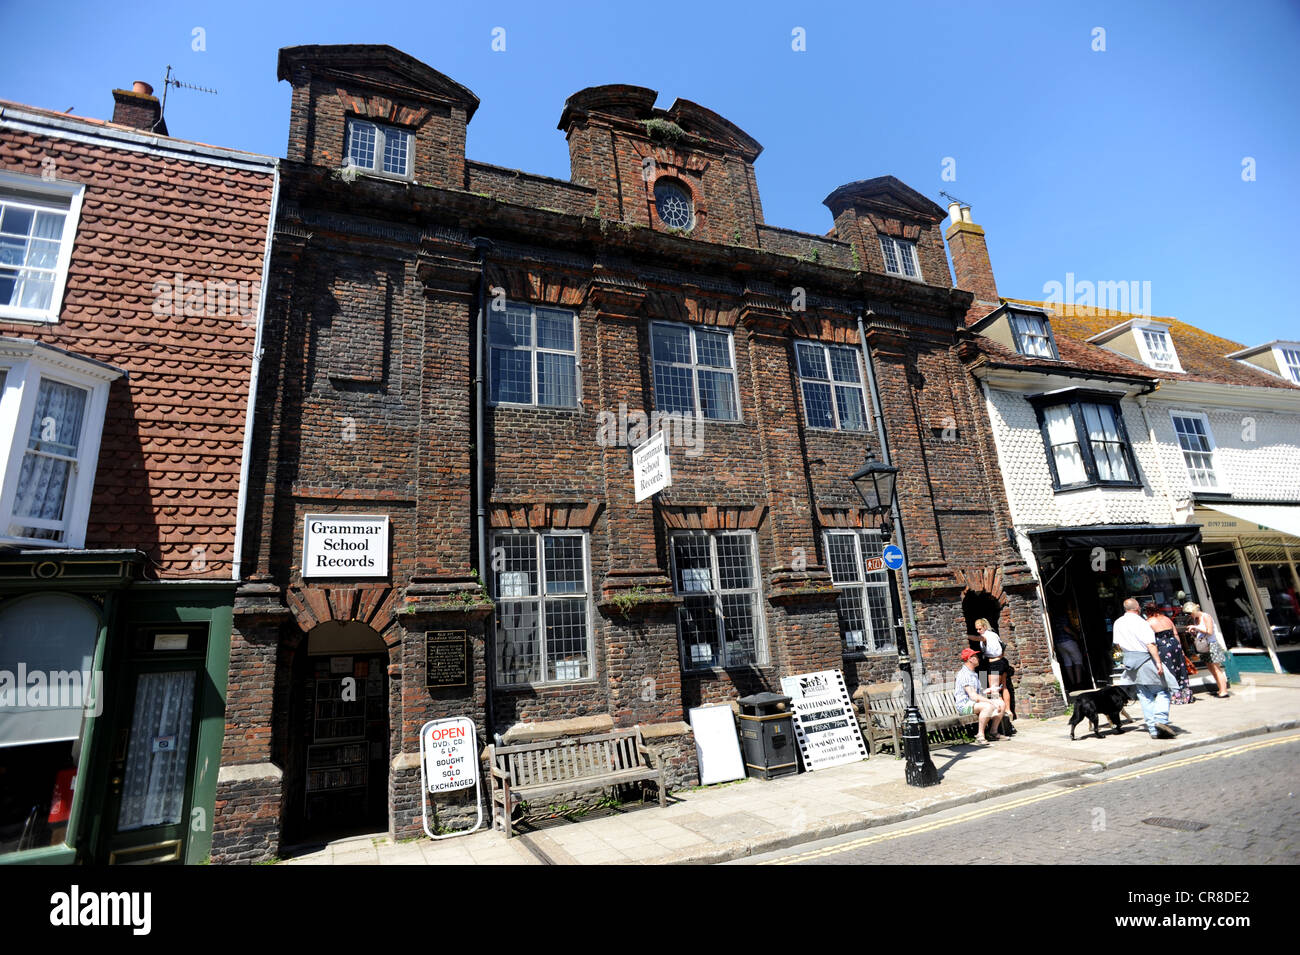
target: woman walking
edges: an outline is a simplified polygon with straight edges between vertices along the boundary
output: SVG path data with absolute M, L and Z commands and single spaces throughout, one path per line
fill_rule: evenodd
M 1147 603 L 1144 609 L 1148 624 L 1154 632 L 1156 645 L 1163 664 L 1170 674 L 1177 680 L 1178 688 L 1170 693 L 1174 704 L 1190 704 L 1194 701 L 1190 685 L 1186 659 L 1173 620 L 1162 614 L 1153 601 Z
M 1190 615 L 1192 619 L 1189 629 L 1194 635 L 1194 640 L 1197 651 L 1203 655 L 1208 655 L 1208 664 L 1217 686 L 1216 698 L 1226 698 L 1230 695 L 1227 691 L 1227 680 L 1223 665 L 1226 661 L 1226 654 L 1216 635 L 1213 621 L 1209 614 L 1202 611 L 1197 603 L 1189 601 L 1183 605 L 1183 612 Z

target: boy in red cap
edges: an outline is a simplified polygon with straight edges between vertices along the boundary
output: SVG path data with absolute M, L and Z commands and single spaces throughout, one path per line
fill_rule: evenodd
M 995 732 L 986 738 L 985 732 L 986 724 L 992 719 L 994 727 L 1000 725 L 1003 708 L 1002 700 L 983 696 L 976 671 L 979 661 L 979 652 L 969 648 L 963 650 L 961 656 L 963 666 L 958 672 L 954 695 L 959 713 L 966 715 L 974 713 L 978 718 L 978 732 L 975 741 L 981 745 L 998 738 Z

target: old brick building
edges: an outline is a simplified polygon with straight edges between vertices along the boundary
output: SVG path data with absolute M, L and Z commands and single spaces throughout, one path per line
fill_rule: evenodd
M 0 862 L 33 863 L 202 861 L 211 837 L 232 615 L 246 425 L 277 160 L 170 137 L 151 89 L 139 82 L 130 90 L 115 90 L 111 123 L 0 102 L 0 587 Z
M 277 73 L 294 87 L 250 473 L 266 496 L 250 509 L 235 627 L 214 859 L 251 860 L 323 827 L 386 824 L 399 838 L 421 831 L 417 732 L 428 718 L 469 715 L 485 738 L 523 739 L 639 724 L 678 784 L 695 779 L 687 709 L 778 686 L 781 675 L 841 667 L 851 686 L 892 679 L 897 664 L 886 577 L 863 566 L 883 545 L 848 478 L 880 444 L 880 416 L 896 466 L 921 658 L 931 679 L 953 671 L 977 616 L 995 617 L 1019 669 L 1022 713 L 1055 706 L 1034 581 L 1005 535 L 1010 522 L 976 387 L 955 356 L 972 294 L 953 288 L 935 204 L 890 176 L 846 184 L 827 196 L 834 229 L 823 237 L 765 224 L 754 169 L 760 144 L 720 115 L 686 100 L 658 109 L 654 91 L 622 84 L 584 89 L 566 101 L 558 122 L 570 145 L 570 182 L 474 162 L 465 156 L 466 127 L 480 104 L 467 88 L 384 45 L 284 48 Z M 670 432 L 673 486 L 637 504 L 628 453 L 650 427 Z M 445 654 L 465 634 L 468 668 Z

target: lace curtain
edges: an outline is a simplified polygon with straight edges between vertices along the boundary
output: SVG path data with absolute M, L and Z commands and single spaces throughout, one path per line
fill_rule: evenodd
M 1045 416 L 1049 441 L 1051 445 L 1060 485 L 1067 485 L 1086 481 L 1087 477 L 1077 437 L 1071 406 L 1059 406 L 1046 409 Z
M 138 681 L 117 831 L 128 831 L 145 827 L 179 822 L 183 808 L 196 676 L 192 671 L 141 674 Z
M 43 378 L 40 384 L 28 440 L 28 449 L 23 458 L 14 509 L 15 524 L 10 531 L 15 536 L 61 540 L 65 530 L 60 526 L 26 526 L 20 519 L 25 518 L 43 522 L 62 522 L 65 517 L 65 503 L 80 442 L 88 394 L 86 390 Z

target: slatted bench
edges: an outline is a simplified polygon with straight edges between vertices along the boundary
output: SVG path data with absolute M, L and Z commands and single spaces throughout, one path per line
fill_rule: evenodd
M 897 685 L 893 685 L 880 692 L 868 692 L 864 698 L 864 713 L 859 721 L 867 740 L 871 754 L 879 753 L 885 745 L 892 745 L 895 755 L 901 754 L 901 738 L 907 703 L 907 697 Z M 951 688 L 931 687 L 917 694 L 917 705 L 929 733 L 957 726 L 978 725 L 978 717 L 974 714 L 960 714 Z
M 488 747 L 494 820 L 497 806 L 501 806 L 506 838 L 513 836 L 511 816 L 514 801 L 544 798 L 570 792 L 592 790 L 641 781 L 652 781 L 658 785 L 660 807 L 666 806 L 666 785 L 663 767 L 656 768 L 651 765 L 649 750 L 644 744 L 639 727 L 573 738 Z

